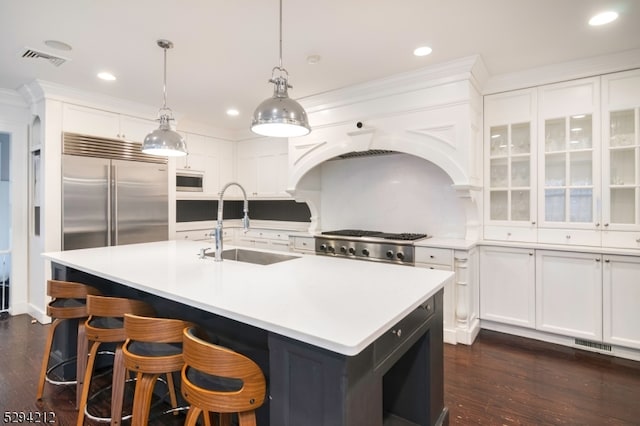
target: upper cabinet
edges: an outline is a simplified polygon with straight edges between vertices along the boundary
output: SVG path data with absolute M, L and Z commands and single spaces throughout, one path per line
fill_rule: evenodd
M 283 138 L 262 138 L 264 139 L 237 142 L 237 180 L 245 189 L 249 197 L 267 197 L 272 198 L 291 197 L 286 191 L 288 167 L 288 140 Z
M 485 180 L 487 187 L 485 198 L 486 237 L 517 241 L 536 241 L 536 210 L 535 206 L 536 162 L 537 153 L 535 147 L 536 135 L 535 116 L 536 90 L 522 90 L 489 97 L 485 99 L 485 161 Z
M 547 243 L 599 245 L 600 210 L 600 79 L 596 77 L 540 87 L 538 91 L 538 148 L 539 160 L 538 193 L 539 241 Z M 578 230 L 570 232 L 565 230 Z
M 640 70 L 631 71 L 602 76 L 603 154 L 602 184 L 603 192 L 602 197 L 603 245 L 619 247 L 640 247 Z
M 147 134 L 156 129 L 159 124 L 155 121 L 131 116 L 72 104 L 64 104 L 63 109 L 63 130 L 67 132 L 71 132 L 114 139 L 120 139 L 142 143 Z
M 187 192 L 178 194 L 180 198 L 209 197 L 217 197 L 223 186 L 227 183 L 233 181 L 233 143 L 206 136 L 190 133 L 183 132 L 187 145 L 188 155 L 176 158 L 176 169 L 203 173 L 203 192 L 199 193 L 193 193 Z
M 598 76 L 523 90 L 485 96 L 484 155 L 485 185 L 484 235 L 486 239 L 522 241 L 569 245 L 640 248 L 640 83 L 640 70 Z

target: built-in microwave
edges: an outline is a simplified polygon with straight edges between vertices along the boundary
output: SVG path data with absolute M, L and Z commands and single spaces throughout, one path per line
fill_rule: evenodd
M 176 171 L 176 191 L 191 192 L 203 192 L 203 187 L 204 175 L 202 172 L 184 171 Z

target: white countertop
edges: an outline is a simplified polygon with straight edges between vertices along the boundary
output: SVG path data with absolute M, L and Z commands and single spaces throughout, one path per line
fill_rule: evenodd
M 401 319 L 443 287 L 444 283 L 453 277 L 453 272 L 330 257 L 296 254 L 299 258 L 269 265 L 257 265 L 227 260 L 216 262 L 212 258 L 198 259 L 199 248 L 210 247 L 211 243 L 194 241 L 165 241 L 161 242 L 59 252 L 43 253 L 46 259 L 141 290 L 345 355 L 356 355 Z

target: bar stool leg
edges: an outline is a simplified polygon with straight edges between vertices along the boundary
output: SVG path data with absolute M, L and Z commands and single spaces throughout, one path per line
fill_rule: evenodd
M 152 374 L 138 373 L 137 376 L 135 393 L 133 405 L 133 413 L 131 426 L 147 426 L 148 420 L 153 392 L 159 374 Z
M 88 341 L 86 335 L 86 330 L 84 322 L 80 322 L 78 329 L 77 347 L 76 376 L 77 380 L 76 385 L 76 409 L 78 409 L 80 403 L 85 373 L 87 365 L 88 349 Z
M 42 363 L 41 372 L 39 378 L 37 393 L 37 400 L 41 400 L 43 395 L 46 378 L 46 374 L 48 366 L 50 355 L 52 345 L 55 332 L 56 329 L 61 322 L 61 319 L 55 319 L 51 325 L 47 336 Z
M 80 401 L 78 405 L 78 411 L 77 426 L 83 426 L 85 414 L 85 410 L 88 398 L 91 383 L 91 379 L 98 348 L 102 342 L 93 342 L 89 354 L 86 365 L 86 369 L 82 387 L 82 392 Z
M 123 353 L 122 350 L 122 343 L 118 343 L 115 350 L 115 355 L 113 365 L 112 393 L 111 400 L 111 425 L 114 426 L 121 424 L 124 393 L 124 389 L 126 378 L 126 372 Z
M 256 426 L 256 417 L 254 412 L 239 412 L 238 415 L 239 424 L 243 426 Z
M 174 384 L 173 376 L 171 372 L 170 372 L 166 374 L 167 384 L 169 391 L 170 399 L 172 406 L 172 408 L 177 408 L 178 406 L 177 397 Z M 175 416 L 179 414 L 179 412 L 178 411 L 174 411 L 173 415 Z

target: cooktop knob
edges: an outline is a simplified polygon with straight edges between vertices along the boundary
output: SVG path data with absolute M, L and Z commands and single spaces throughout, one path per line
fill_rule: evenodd
M 340 253 L 346 254 L 347 252 L 347 247 L 345 246 L 341 246 L 340 251 L 342 252 Z
M 394 254 L 395 253 L 391 250 L 388 250 L 386 253 L 386 257 L 390 259 L 393 258 Z
M 399 251 L 396 255 L 396 256 L 399 260 L 403 260 L 405 256 L 404 253 L 400 252 Z
M 321 244 L 320 246 L 320 250 L 323 251 L 325 251 L 326 252 L 328 248 L 327 244 Z
M 335 253 L 335 248 L 332 246 L 328 246 L 328 251 L 331 253 Z
M 365 256 L 369 256 L 370 253 L 368 249 L 367 250 L 366 248 L 362 250 L 362 254 Z
M 356 251 L 354 247 L 349 247 L 348 251 L 351 255 L 355 254 Z

